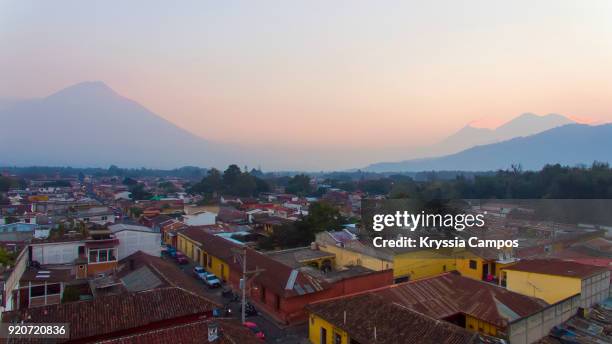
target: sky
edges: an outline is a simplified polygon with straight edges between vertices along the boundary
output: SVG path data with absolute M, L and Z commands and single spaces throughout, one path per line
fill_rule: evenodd
M 434 143 L 469 123 L 478 126 L 494 126 L 528 111 L 539 114 L 560 113 L 590 123 L 612 122 L 612 2 L 607 0 L 571 1 L 556 0 L 522 1 L 467 0 L 399 1 L 201 1 L 113 1 L 52 1 L 0 0 L 0 99 L 43 97 L 73 84 L 89 80 L 101 80 L 121 94 L 140 103 L 166 119 L 208 140 L 262 146 L 276 146 L 288 151 L 342 154 L 346 165 L 393 159 L 402 160 L 401 152 Z M 337 160 L 329 154 L 324 161 Z

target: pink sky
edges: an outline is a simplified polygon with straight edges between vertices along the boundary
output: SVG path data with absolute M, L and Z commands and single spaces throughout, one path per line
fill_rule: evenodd
M 170 8 L 167 3 L 146 1 L 129 3 L 108 1 L 89 3 L 62 1 L 47 2 L 7 1 L 0 3 L 0 65 L 0 98 L 39 97 L 84 80 L 101 80 L 125 96 L 134 99 L 165 118 L 209 140 L 304 147 L 332 147 L 354 151 L 366 146 L 395 154 L 403 148 L 431 144 L 469 123 L 491 128 L 525 112 L 565 114 L 582 121 L 598 123 L 612 121 L 612 1 L 514 1 L 509 3 L 476 0 L 463 2 L 384 1 L 380 3 L 355 1 L 259 2 L 183 2 Z M 380 153 L 385 160 L 395 157 Z M 370 161 L 380 157 L 373 152 Z

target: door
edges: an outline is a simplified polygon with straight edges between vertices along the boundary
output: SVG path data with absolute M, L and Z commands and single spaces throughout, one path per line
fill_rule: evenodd
M 325 328 L 321 327 L 320 336 L 320 344 L 327 344 L 327 330 Z
M 483 269 L 482 276 L 482 280 L 487 280 L 487 278 L 489 274 L 489 264 L 487 263 L 483 263 Z

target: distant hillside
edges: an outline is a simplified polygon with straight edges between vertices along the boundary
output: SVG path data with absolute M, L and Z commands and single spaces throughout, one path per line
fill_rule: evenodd
M 64 89 L 43 99 L 16 102 L 0 108 L 0 165 L 50 165 L 106 167 L 112 164 L 127 167 L 173 168 L 187 165 L 210 166 L 214 162 L 216 166 L 223 166 L 231 161 L 227 153 L 222 146 L 215 145 L 180 128 L 153 113 L 137 103 L 119 95 L 102 82 L 85 82 Z
M 376 163 L 365 168 L 366 171 L 377 172 L 404 171 L 447 170 L 483 171 L 509 168 L 513 164 L 521 164 L 524 169 L 531 170 L 539 169 L 548 163 L 558 163 L 566 165 L 586 164 L 590 165 L 593 161 L 612 162 L 612 124 L 593 126 L 578 124 L 570 124 L 554 128 L 535 135 L 517 138 L 497 143 L 478 146 L 453 154 L 437 158 L 417 159 L 398 162 Z
M 440 156 L 455 153 L 474 146 L 499 142 L 518 137 L 533 135 L 562 125 L 574 123 L 570 118 L 557 114 L 551 114 L 540 116 L 530 113 L 525 113 L 494 129 L 484 128 L 479 128 L 468 125 L 458 131 L 440 142 L 428 147 L 423 147 L 415 158 Z

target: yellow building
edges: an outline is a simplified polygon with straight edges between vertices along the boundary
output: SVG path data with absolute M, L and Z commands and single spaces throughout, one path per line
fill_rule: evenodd
M 184 254 L 190 259 L 203 267 L 209 272 L 214 274 L 223 281 L 229 281 L 230 271 L 230 263 L 233 256 L 232 248 L 236 248 L 240 245 L 234 244 L 227 240 L 218 236 L 208 233 L 199 228 L 192 227 L 178 232 L 177 249 Z
M 429 277 L 457 269 L 452 250 L 412 249 L 404 249 L 376 248 L 372 246 L 366 245 L 345 231 L 325 232 L 317 234 L 317 243 L 319 250 L 335 254 L 336 267 L 359 265 L 375 271 L 393 269 L 394 281 L 399 282 Z
M 501 285 L 500 275 L 500 271 L 504 268 L 516 263 L 516 259 L 511 258 L 511 252 L 501 252 L 495 249 L 465 249 L 455 253 L 456 270 L 463 276 L 478 280 L 490 281 Z
M 345 344 L 349 344 L 349 337 L 347 332 L 327 321 L 321 317 L 311 313 L 309 317 L 309 338 L 311 342 L 317 344 L 322 343 Z
M 475 332 L 487 335 L 508 338 L 513 334 L 507 324 L 534 316 L 541 316 L 549 306 L 546 302 L 508 291 L 504 288 L 461 276 L 455 273 L 449 273 L 434 277 L 397 284 L 370 292 L 350 295 L 314 303 L 307 306 L 309 314 L 309 339 L 312 344 L 339 344 L 388 342 L 419 343 L 426 337 L 431 342 L 452 338 L 457 342 L 464 342 L 459 338 L 465 338 L 465 342 L 471 342 Z
M 540 298 L 551 304 L 568 298 L 577 294 L 581 294 L 582 307 L 589 307 L 595 303 L 600 302 L 608 296 L 610 284 L 609 280 L 610 274 L 608 268 L 581 264 L 575 262 L 546 259 L 534 259 L 521 261 L 502 270 L 506 283 L 507 289 L 524 295 Z
M 360 343 L 384 342 L 383 338 L 374 336 L 374 326 L 379 336 L 385 333 L 401 338 L 407 343 L 419 343 L 419 338 L 410 339 L 411 332 L 421 336 L 427 336 L 428 331 L 437 331 L 436 338 L 450 338 L 439 331 L 450 331 L 451 336 L 464 335 L 468 338 L 473 337 L 474 332 L 505 338 L 510 335 L 508 324 L 543 313 L 549 306 L 546 302 L 509 291 L 501 287 L 461 276 L 455 273 L 448 273 L 438 276 L 397 284 L 368 293 L 357 294 L 311 304 L 306 308 L 309 312 L 309 339 L 313 344 L 330 343 L 348 343 L 354 340 Z M 417 324 L 418 328 L 410 328 L 411 324 Z M 390 326 L 389 332 L 384 331 Z M 398 322 L 404 325 L 397 326 Z

